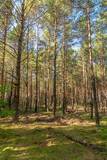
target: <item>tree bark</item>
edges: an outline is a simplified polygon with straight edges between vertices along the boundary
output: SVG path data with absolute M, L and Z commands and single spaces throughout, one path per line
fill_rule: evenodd
M 45 101 L 45 109 L 47 112 L 47 85 L 46 81 L 47 77 L 46 68 L 46 45 L 45 47 L 44 60 L 44 87 Z
M 71 77 L 71 101 L 72 109 L 74 109 L 74 92 L 73 81 L 72 74 Z
M 53 93 L 53 103 L 54 101 L 53 108 L 53 116 L 55 116 L 56 108 L 56 48 L 57 50 L 56 41 L 56 36 L 57 32 L 56 34 L 57 30 L 57 9 L 55 6 L 55 22 L 54 26 L 55 24 L 54 37 L 54 80 Z
M 31 63 L 30 76 L 30 112 L 32 109 L 32 56 L 33 52 L 32 50 L 31 57 Z M 33 47 L 33 46 L 32 45 L 32 47 Z M 33 48 L 32 49 L 33 51 Z
M 63 51 L 62 64 L 62 102 L 63 100 L 62 105 L 62 111 L 64 115 L 65 113 L 65 18 L 64 16 L 63 29 Z
M 84 100 L 85 110 L 84 108 L 85 114 L 87 112 L 87 108 L 86 97 L 86 70 L 85 63 L 84 50 L 84 45 L 83 48 L 82 56 L 83 68 L 83 88 Z
M 77 85 L 75 80 L 75 106 L 77 106 Z
M 20 28 L 20 33 L 18 43 L 18 51 L 17 60 L 16 75 L 16 84 L 15 93 L 16 91 L 15 96 L 15 111 L 14 118 L 14 122 L 18 122 L 19 120 L 19 102 L 20 88 L 20 73 L 21 61 L 22 47 L 23 34 L 24 20 L 24 0 L 21 1 L 22 6 L 21 13 Z
M 13 90 L 13 81 L 14 69 L 14 62 L 13 60 L 12 69 L 12 73 L 11 80 L 12 78 L 11 83 L 11 90 L 9 98 L 9 110 L 11 110 L 12 104 L 11 105 L 12 100 Z
M 67 44 L 66 46 L 66 55 L 64 56 L 66 56 L 65 69 L 65 103 L 66 113 L 67 111 L 67 101 L 68 103 L 67 94 Z
M 28 112 L 29 107 L 29 103 L 28 90 L 28 86 L 29 88 L 28 83 L 28 66 L 29 68 L 28 60 L 29 48 L 28 50 L 29 38 L 29 19 L 28 21 L 28 27 L 27 40 L 27 67 L 26 80 L 26 112 Z
M 102 65 L 102 71 L 101 69 L 102 77 L 102 86 L 101 84 L 102 88 L 102 98 L 103 104 L 102 102 L 104 112 L 106 112 L 106 99 L 104 95 L 105 91 L 106 92 L 105 88 L 106 76 L 105 62 L 105 56 L 104 45 L 104 41 L 103 32 L 101 36 L 102 40 L 101 38 L 102 44 L 102 49 L 101 53 Z
M 98 127 L 100 123 L 99 120 L 99 115 L 97 103 L 96 91 L 95 80 L 93 66 L 92 57 L 92 53 L 91 38 L 91 33 L 90 18 L 89 4 L 89 0 L 87 0 L 87 11 L 88 25 L 88 34 L 89 48 L 90 60 L 91 74 L 91 85 L 93 90 L 93 94 L 94 100 L 95 112 L 96 124 Z
M 50 92 L 50 82 L 49 84 L 50 78 L 50 29 L 49 31 L 49 40 L 48 44 L 49 42 L 48 47 L 48 81 L 47 94 L 47 111 L 49 111 L 50 99 L 49 90 Z
M 4 69 L 5 57 L 5 53 L 6 43 L 7 33 L 7 29 L 8 15 L 8 11 L 7 4 L 4 6 L 6 7 L 5 10 L 5 20 L 4 33 L 4 38 L 3 51 L 2 61 L 1 66 L 1 87 L 3 88 L 4 74 Z M 1 93 L 1 99 L 3 102 L 4 98 L 3 100 L 4 96 L 4 92 L 2 95 Z
M 39 24 L 39 20 L 37 17 L 37 24 L 36 29 L 37 33 L 36 38 L 36 92 L 35 105 L 35 111 L 37 114 L 38 102 L 38 36 Z M 39 16 L 39 9 L 38 11 L 38 18 Z

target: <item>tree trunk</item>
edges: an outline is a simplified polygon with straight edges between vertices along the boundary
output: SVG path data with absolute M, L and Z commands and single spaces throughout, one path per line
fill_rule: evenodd
M 48 96 L 47 101 L 47 112 L 49 109 L 50 101 L 50 97 L 49 93 L 50 89 L 50 82 L 49 84 L 50 78 L 50 29 L 49 32 L 49 38 L 48 51 L 48 82 L 47 95 Z
M 30 76 L 30 112 L 32 109 L 32 56 L 33 52 L 32 50 L 31 57 L 31 63 Z
M 20 73 L 21 61 L 22 47 L 23 32 L 24 22 L 24 0 L 21 1 L 22 6 L 21 13 L 20 28 L 20 33 L 18 43 L 18 51 L 17 60 L 16 75 L 16 86 L 15 93 L 16 91 L 15 96 L 15 111 L 14 118 L 14 122 L 18 122 L 19 120 L 19 102 L 20 88 Z
M 37 24 L 36 29 L 37 33 L 36 38 L 36 92 L 35 105 L 35 111 L 37 114 L 38 102 L 38 37 L 39 23 L 39 19 L 37 18 Z M 38 16 L 37 17 L 39 17 L 39 9 L 38 12 Z
M 46 68 L 46 47 L 45 45 L 45 49 L 44 60 L 44 87 L 45 101 L 45 109 L 47 112 L 47 86 L 46 81 L 47 77 Z
M 6 44 L 7 30 L 8 14 L 8 11 L 7 4 L 4 6 L 6 6 L 5 11 L 5 20 L 4 33 L 4 39 L 3 50 L 3 54 L 1 66 L 1 87 L 3 88 L 4 74 L 4 70 L 5 56 L 5 52 Z M 4 98 L 3 100 L 4 96 L 4 92 L 2 95 L 1 93 L 1 99 L 3 102 Z
M 27 67 L 26 80 L 26 112 L 28 112 L 29 107 L 29 103 L 28 90 L 28 66 L 29 68 L 28 63 L 28 56 L 29 52 L 28 48 L 29 40 L 29 19 L 28 21 L 28 27 L 27 40 Z
M 75 106 L 77 106 L 77 85 L 75 80 Z
M 55 6 L 55 24 L 54 37 L 54 80 L 53 93 L 53 103 L 54 101 L 53 108 L 53 116 L 55 116 L 56 108 L 56 48 L 57 50 L 56 42 L 56 36 L 57 32 L 56 34 L 57 30 L 57 9 Z
M 40 75 L 38 77 L 38 109 L 40 107 L 41 103 L 40 95 L 41 93 L 40 94 L 41 90 L 41 86 Z
M 91 85 L 93 90 L 93 94 L 94 100 L 95 111 L 96 125 L 99 126 L 99 115 L 97 103 L 96 91 L 95 80 L 93 66 L 92 57 L 92 53 L 91 38 L 91 33 L 90 18 L 89 4 L 89 0 L 87 0 L 87 11 L 88 25 L 88 33 L 89 47 L 90 60 L 91 74 Z
M 93 98 L 92 87 L 91 88 L 91 92 L 90 90 L 91 98 L 91 105 L 90 103 L 91 107 L 91 119 L 93 119 Z
M 73 78 L 71 74 L 71 105 L 72 105 L 72 109 L 74 109 L 74 87 L 73 87 Z M 72 74 L 72 73 L 71 73 Z
M 100 90 L 101 100 L 100 98 L 101 103 L 99 104 L 101 104 L 101 108 L 103 108 L 103 103 L 104 105 L 103 100 L 103 96 L 104 82 L 103 72 L 103 68 L 102 55 L 102 49 L 100 52 L 100 62 L 101 76 L 101 85 Z
M 12 105 L 11 104 L 12 100 L 13 88 L 13 81 L 14 69 L 14 62 L 13 60 L 12 69 L 12 75 L 11 80 L 12 78 L 11 83 L 11 90 L 9 98 L 9 110 L 11 110 Z
M 67 98 L 67 45 L 66 47 L 66 56 L 65 54 L 66 58 L 65 69 L 65 103 L 66 113 L 67 111 L 67 101 L 68 103 Z
M 86 71 L 85 62 L 84 51 L 84 47 L 83 50 L 82 56 L 83 68 L 83 88 L 84 100 L 85 110 L 84 108 L 85 114 L 87 112 L 87 108 L 86 97 Z
M 62 105 L 62 111 L 64 115 L 65 113 L 65 18 L 64 16 L 63 29 L 63 51 L 62 64 L 62 102 L 63 100 Z
M 105 58 L 104 45 L 103 34 L 103 32 L 101 36 L 102 38 L 102 53 L 101 51 L 102 57 L 101 55 L 102 59 L 102 72 L 101 70 L 102 74 L 102 92 L 103 106 L 104 112 L 106 112 L 106 98 L 103 97 L 105 97 L 104 94 L 105 92 L 106 94 L 105 85 L 106 79 L 106 75 L 105 62 Z

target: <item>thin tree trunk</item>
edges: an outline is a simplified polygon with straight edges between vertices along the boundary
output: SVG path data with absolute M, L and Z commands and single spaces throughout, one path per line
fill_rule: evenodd
M 74 109 L 74 87 L 73 78 L 73 74 L 72 61 L 71 63 L 71 101 L 72 109 Z
M 88 65 L 86 63 L 86 76 L 85 74 L 86 78 L 86 104 L 88 101 L 89 97 L 88 94 L 89 96 L 88 89 L 88 77 L 87 73 L 88 75 L 87 70 L 88 70 L 87 67 Z M 88 106 L 88 108 L 89 108 L 89 107 Z
M 91 33 L 90 18 L 89 4 L 89 0 L 87 0 L 87 11 L 88 25 L 88 33 L 89 47 L 90 60 L 91 74 L 91 84 L 92 86 L 94 99 L 95 111 L 96 124 L 98 127 L 100 123 L 99 120 L 99 115 L 97 103 L 96 91 L 95 80 L 93 68 L 92 56 L 92 52 L 91 39 Z
M 98 106 L 100 106 L 99 101 L 98 94 L 99 96 L 98 87 L 98 83 L 97 76 L 98 78 L 97 71 L 97 66 L 95 64 L 95 72 L 96 82 L 95 80 L 96 84 L 96 92 L 97 100 L 98 104 L 97 102 Z
M 62 66 L 62 102 L 63 100 L 62 105 L 62 111 L 64 115 L 65 113 L 65 18 L 64 16 L 63 29 L 63 53 Z
M 47 110 L 47 86 L 46 81 L 47 77 L 46 70 L 46 47 L 45 45 L 45 49 L 44 60 L 44 87 L 45 101 L 45 110 Z
M 26 112 L 28 112 L 29 107 L 29 103 L 28 90 L 28 66 L 29 68 L 28 64 L 29 66 L 28 61 L 28 56 L 29 52 L 28 48 L 29 40 L 29 19 L 28 21 L 28 27 L 27 40 L 27 67 L 26 80 Z
M 21 13 L 20 28 L 20 33 L 18 43 L 18 51 L 17 60 L 16 75 L 16 88 L 15 93 L 16 91 L 15 96 L 15 111 L 14 118 L 14 122 L 18 122 L 19 120 L 19 102 L 20 88 L 20 73 L 21 61 L 22 47 L 23 32 L 24 22 L 24 0 L 21 1 L 22 6 Z
M 37 17 L 37 24 L 36 29 L 37 33 L 36 38 L 36 92 L 35 105 L 35 111 L 37 114 L 38 102 L 38 36 L 39 24 L 39 20 Z M 38 18 L 39 16 L 39 9 L 38 11 Z
M 84 100 L 85 110 L 84 108 L 85 114 L 87 112 L 87 108 L 86 97 L 86 73 L 85 64 L 84 53 L 84 49 L 83 47 L 83 52 L 82 57 L 83 61 L 82 59 L 83 63 L 83 90 L 84 96 Z
M 5 52 L 6 44 L 7 30 L 8 14 L 8 11 L 7 4 L 4 6 L 6 6 L 5 11 L 5 20 L 4 33 L 4 39 L 3 50 L 3 54 L 1 66 L 1 85 L 3 89 L 4 74 L 4 70 L 5 56 Z M 4 94 L 5 93 L 1 94 L 1 99 L 3 102 L 4 98 L 3 100 Z
M 31 63 L 30 76 L 30 112 L 32 109 L 32 56 L 33 52 L 32 50 L 31 57 Z
M 56 42 L 56 36 L 57 32 L 56 34 L 57 30 L 57 9 L 55 6 L 55 24 L 54 37 L 54 80 L 53 93 L 53 103 L 54 101 L 53 108 L 53 116 L 55 116 L 56 108 L 56 48 L 57 50 Z
M 91 92 L 90 90 L 91 98 L 91 105 L 90 103 L 91 107 L 91 119 L 93 119 L 93 97 L 92 90 L 92 86 L 91 88 Z
M 104 46 L 103 33 L 101 37 L 102 37 L 102 94 L 103 104 L 104 108 L 103 106 L 104 112 L 106 112 L 106 98 L 103 97 L 105 97 L 104 94 L 106 92 L 105 88 L 106 84 L 105 86 L 106 79 L 106 75 L 105 62 L 105 57 Z
M 38 84 L 38 108 L 39 108 L 41 103 L 40 98 L 40 92 L 41 90 L 40 85 L 41 87 L 40 75 L 39 75 L 38 79 L 39 77 Z
M 66 113 L 67 111 L 67 45 L 66 48 L 66 56 L 65 54 L 66 58 L 65 69 L 65 103 Z
M 50 101 L 50 97 L 49 93 L 50 89 L 50 82 L 49 84 L 50 78 L 50 29 L 49 32 L 49 38 L 48 51 L 48 82 L 47 95 L 48 96 L 47 101 L 47 112 L 49 109 Z
M 101 102 L 100 105 L 101 103 L 101 109 L 103 106 L 103 95 L 104 83 L 103 70 L 103 66 L 102 62 L 103 64 L 102 59 L 102 49 L 100 52 L 100 61 L 101 75 L 101 86 L 100 90 L 101 100 L 100 98 Z
M 73 78 L 71 74 L 71 101 L 72 109 L 74 109 L 74 91 L 73 82 Z
M 75 80 L 75 106 L 77 106 L 77 85 Z
M 105 55 L 104 46 L 104 42 L 103 33 L 102 36 L 102 64 L 103 70 L 104 82 L 104 88 L 105 86 L 105 82 L 106 74 L 105 61 Z
M 6 69 L 4 70 L 6 70 L 5 74 L 4 78 L 5 76 L 4 81 L 4 91 L 6 89 L 7 79 L 8 78 L 7 73 L 7 61 L 6 63 Z M 7 99 L 6 98 L 6 91 L 3 95 L 3 100 Z M 3 108 L 5 107 L 4 105 Z
M 9 110 L 11 110 L 12 104 L 11 105 L 12 100 L 13 88 L 13 81 L 14 69 L 14 62 L 13 60 L 12 69 L 12 75 L 11 80 L 12 78 L 11 83 L 11 90 L 9 98 Z

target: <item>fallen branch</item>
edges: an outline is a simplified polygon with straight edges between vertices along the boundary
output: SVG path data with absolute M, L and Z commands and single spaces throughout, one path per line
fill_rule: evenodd
M 81 140 L 71 136 L 63 133 L 63 132 L 58 131 L 54 131 L 56 130 L 54 129 L 50 127 L 49 129 L 48 127 L 48 130 L 53 131 L 55 133 L 60 134 L 64 136 L 68 139 L 80 144 L 86 147 L 87 147 L 98 150 L 100 152 L 106 152 L 107 154 L 107 150 L 103 148 L 101 148 L 95 145 L 81 141 Z

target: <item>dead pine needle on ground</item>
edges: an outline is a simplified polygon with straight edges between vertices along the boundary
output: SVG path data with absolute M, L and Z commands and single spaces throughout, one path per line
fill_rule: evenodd
M 106 160 L 107 156 L 107 120 L 106 116 L 101 119 L 101 125 L 99 128 L 95 126 L 94 120 L 90 120 L 88 113 L 84 115 L 79 111 L 62 116 L 60 110 L 54 118 L 50 112 L 36 113 L 21 114 L 19 123 L 13 123 L 12 117 L 8 117 L 0 118 L 0 160 L 23 160 L 21 159 L 28 160 L 56 160 L 81 160 L 79 159 L 86 160 Z M 92 144 L 92 146 L 88 146 L 82 145 L 85 144 Z M 70 137 L 75 137 L 72 141 Z M 78 143 L 78 140 L 83 143 Z M 102 150 L 98 149 L 102 147 Z M 76 138 L 77 142 L 74 140 Z M 95 147 L 96 149 L 92 148 Z

